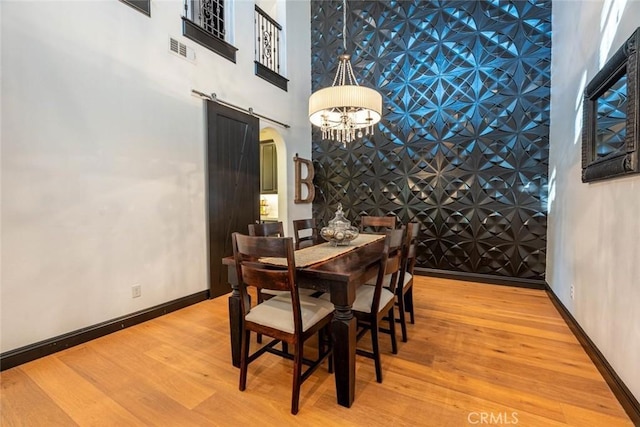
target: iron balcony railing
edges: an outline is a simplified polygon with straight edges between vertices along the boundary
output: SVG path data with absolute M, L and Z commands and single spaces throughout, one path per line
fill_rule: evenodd
M 224 3 L 225 0 L 185 0 L 185 17 L 212 35 L 222 40 L 225 40 Z
M 280 74 L 280 34 L 282 27 L 278 23 L 259 7 L 255 5 L 255 35 L 256 39 L 255 48 L 255 60 L 275 73 Z

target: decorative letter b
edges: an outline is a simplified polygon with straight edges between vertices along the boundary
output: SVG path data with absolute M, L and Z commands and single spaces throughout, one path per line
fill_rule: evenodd
M 295 166 L 295 188 L 294 203 L 298 204 L 301 203 L 311 203 L 315 196 L 315 189 L 313 183 L 314 173 L 314 169 L 312 161 L 305 159 L 299 158 L 297 152 L 294 158 L 293 158 Z M 306 178 L 302 178 L 302 164 L 306 165 L 307 170 L 307 174 Z M 303 183 L 307 189 L 307 196 L 302 199 L 302 187 Z

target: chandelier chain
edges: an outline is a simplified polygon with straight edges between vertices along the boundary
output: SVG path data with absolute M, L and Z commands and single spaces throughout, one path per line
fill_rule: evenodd
M 346 55 L 347 50 L 346 37 L 347 39 L 346 32 L 346 17 L 347 15 L 346 10 L 346 6 L 347 0 L 343 0 L 343 46 L 344 52 Z
M 337 83 L 342 84 L 340 85 L 344 84 L 344 80 L 341 76 L 342 65 L 342 61 L 340 59 L 339 62 L 338 69 L 334 77 L 334 79 L 332 85 L 333 86 L 337 85 L 335 84 Z
M 348 78 L 350 84 L 358 86 L 359 84 L 356 79 L 353 71 L 351 63 L 348 61 L 346 61 L 347 66 Z

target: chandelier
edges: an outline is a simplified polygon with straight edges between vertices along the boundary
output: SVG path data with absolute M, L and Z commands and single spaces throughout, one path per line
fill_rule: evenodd
M 373 89 L 361 86 L 357 83 L 350 61 L 350 55 L 345 53 L 339 56 L 338 68 L 331 87 L 324 88 L 312 93 L 309 99 L 309 118 L 311 123 L 322 130 L 322 138 L 336 140 L 344 145 L 358 138 L 363 136 L 363 132 L 368 135 L 373 133 L 373 126 L 380 121 L 382 110 L 382 97 L 380 93 Z M 343 0 L 343 48 L 346 53 L 346 0 Z

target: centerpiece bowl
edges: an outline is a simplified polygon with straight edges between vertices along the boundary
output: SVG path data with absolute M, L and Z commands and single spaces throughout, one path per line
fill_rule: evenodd
M 334 246 L 346 246 L 359 235 L 359 230 L 350 223 L 344 216 L 341 204 L 338 204 L 337 210 L 333 219 L 329 221 L 328 226 L 321 228 L 320 235 Z

